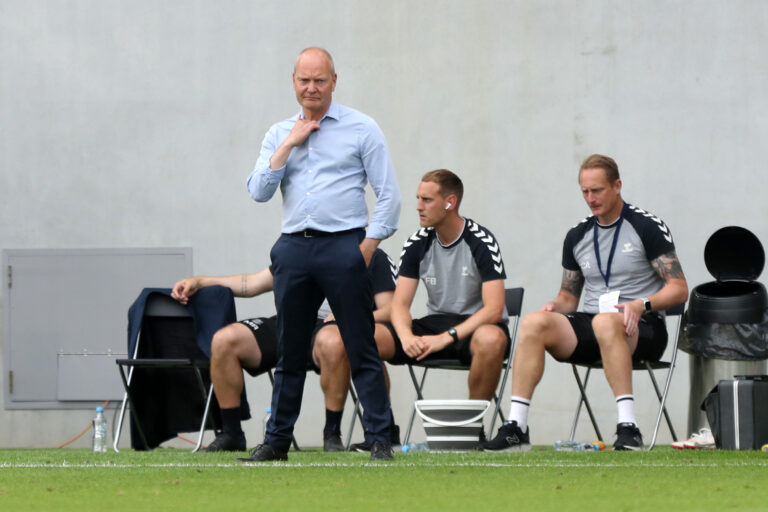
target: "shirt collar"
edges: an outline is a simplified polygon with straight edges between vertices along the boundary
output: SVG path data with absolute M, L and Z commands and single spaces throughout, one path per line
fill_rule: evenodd
M 327 111 L 323 117 L 320 121 L 321 121 L 327 117 L 331 118 L 338 121 L 340 118 L 340 108 L 338 104 L 332 101 Z M 299 114 L 299 119 L 305 119 L 303 109 L 300 109 Z

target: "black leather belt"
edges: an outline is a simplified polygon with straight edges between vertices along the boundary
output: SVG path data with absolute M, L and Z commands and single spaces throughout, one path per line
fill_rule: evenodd
M 363 231 L 363 228 L 352 228 L 354 229 L 342 230 L 344 231 L 330 232 L 322 231 L 311 229 L 307 229 L 300 231 L 292 233 L 287 233 L 286 235 L 294 237 L 312 238 L 317 237 L 329 237 L 340 236 Z

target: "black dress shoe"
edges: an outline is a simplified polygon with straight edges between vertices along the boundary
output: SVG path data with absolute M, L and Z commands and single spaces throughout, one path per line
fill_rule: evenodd
M 394 424 L 390 426 L 389 432 L 390 444 L 394 447 L 401 446 L 400 435 L 400 429 L 398 425 Z M 371 452 L 371 444 L 365 442 L 351 444 L 348 450 L 355 452 Z
M 339 432 L 329 432 L 324 434 L 324 439 L 323 450 L 326 452 L 338 452 L 345 451 L 345 448 L 341 440 L 341 436 Z
M 243 432 L 236 436 L 226 432 L 219 432 L 211 443 L 205 448 L 204 452 L 233 451 L 246 451 L 246 440 Z
M 375 441 L 371 448 L 371 454 L 370 461 L 386 461 L 393 460 L 393 454 L 391 446 L 388 442 Z
M 251 450 L 249 457 L 239 458 L 235 459 L 238 461 L 247 462 L 283 461 L 288 460 L 287 452 L 280 451 L 267 444 L 260 444 Z

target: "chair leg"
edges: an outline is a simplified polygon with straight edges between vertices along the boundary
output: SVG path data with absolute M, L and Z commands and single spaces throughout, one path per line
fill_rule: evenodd
M 422 391 L 428 368 L 424 368 L 424 369 L 420 383 L 417 379 L 412 366 L 408 365 L 409 372 L 417 394 L 417 400 L 423 399 Z M 415 420 L 416 412 L 415 404 L 414 404 L 403 443 L 404 446 L 408 444 L 412 430 L 413 425 Z
M 652 450 L 655 446 L 660 425 L 661 415 L 664 414 L 674 442 L 678 440 L 665 404 L 671 382 L 672 375 L 675 367 L 677 352 L 676 348 L 673 352 L 668 370 L 663 393 L 659 393 L 658 385 L 652 371 L 647 362 L 646 364 L 652 382 L 660 402 L 659 414 L 658 412 L 651 443 L 648 448 L 648 451 Z
M 587 368 L 583 384 L 578 372 L 576 365 L 571 365 L 573 373 L 580 391 L 580 396 L 574 418 L 570 435 L 570 439 L 573 440 L 574 438 L 582 404 L 583 403 L 586 408 L 598 440 L 603 441 L 602 435 L 586 394 L 586 388 L 591 372 L 591 368 Z
M 124 396 L 122 402 L 114 436 L 113 441 L 113 450 L 119 453 L 120 451 L 118 447 L 119 441 L 120 440 L 123 423 L 124 418 L 127 406 L 127 393 L 124 393 Z
M 195 448 L 191 451 L 194 453 L 198 452 L 202 446 L 203 436 L 206 429 L 207 420 L 208 420 L 213 393 L 213 384 L 211 384 L 209 388 L 208 394 L 205 403 L 206 403 L 203 415 L 199 434 L 197 442 Z
M 118 365 L 121 377 L 125 390 L 125 397 L 128 401 L 130 408 L 130 413 L 134 420 L 136 428 L 139 433 L 143 446 L 149 450 L 149 446 L 139 420 L 137 411 L 131 397 L 128 380 L 126 378 L 122 365 Z M 117 439 L 114 443 L 116 448 Z M 122 420 L 121 425 L 122 427 Z
M 502 404 L 499 397 L 504 395 L 504 390 L 505 390 L 511 363 L 513 355 L 511 350 L 510 354 L 505 364 L 504 373 L 502 377 L 501 384 L 499 390 L 499 394 L 494 393 L 495 406 L 494 411 L 490 425 L 491 433 L 493 432 L 497 417 L 501 418 L 501 422 L 503 425 L 506 420 L 502 411 Z
M 352 418 L 351 418 L 348 430 L 348 432 L 345 444 L 345 447 L 348 451 L 351 445 L 351 441 L 355 424 L 358 418 L 362 426 L 363 419 L 358 397 L 354 389 L 354 384 L 350 381 L 349 393 L 354 405 Z

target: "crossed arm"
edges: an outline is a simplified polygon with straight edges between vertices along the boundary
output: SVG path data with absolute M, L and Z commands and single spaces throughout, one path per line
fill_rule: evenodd
M 454 341 L 453 337 L 446 332 L 435 335 L 415 336 L 412 330 L 412 318 L 410 314 L 410 308 L 418 286 L 418 279 L 399 276 L 392 303 L 392 323 L 407 355 L 421 361 L 430 354 L 441 350 Z M 480 309 L 458 325 L 454 326 L 460 339 L 470 337 L 478 327 L 485 324 L 500 322 L 503 316 L 504 302 L 504 283 L 502 279 L 484 282 L 481 289 L 483 305 Z

